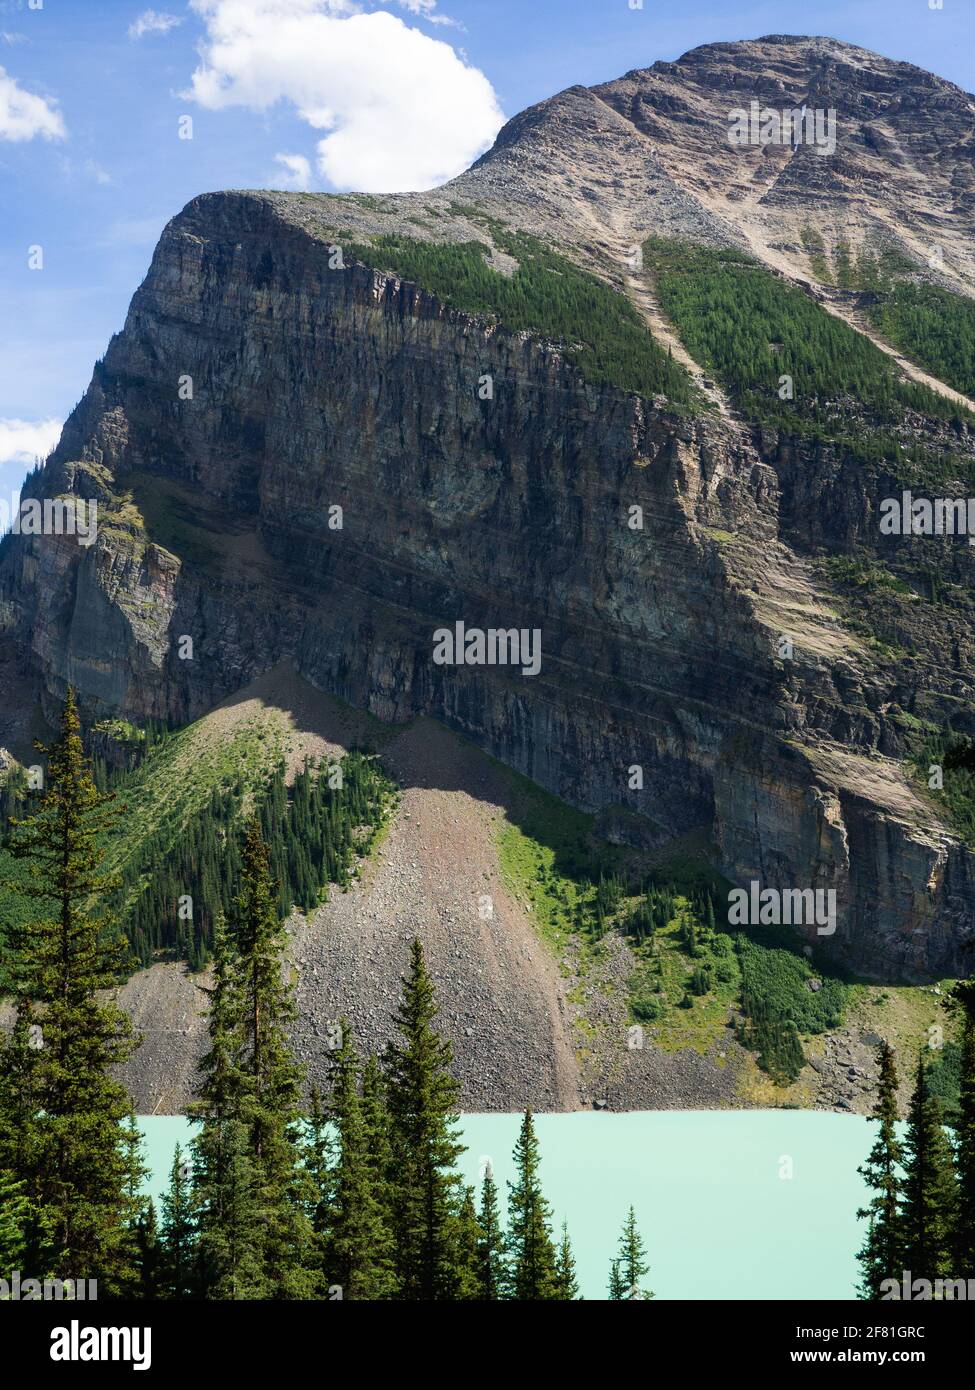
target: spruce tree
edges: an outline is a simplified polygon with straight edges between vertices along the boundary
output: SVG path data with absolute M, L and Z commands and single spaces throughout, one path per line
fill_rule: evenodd
M 239 1006 L 240 1068 L 240 1117 L 246 1126 L 261 1244 L 260 1256 L 266 1297 L 278 1299 L 310 1298 L 315 1292 L 313 1265 L 314 1236 L 307 1217 L 308 1179 L 302 1163 L 299 1107 L 302 1073 L 292 1054 L 287 1030 L 294 1018 L 293 990 L 285 977 L 286 930 L 277 913 L 277 888 L 270 875 L 269 853 L 256 820 L 248 822 L 243 841 L 240 891 L 236 900 L 235 943 L 236 1000 Z
M 343 1300 L 380 1300 L 391 1297 L 395 1290 L 392 1235 L 386 1220 L 387 1214 L 368 1152 L 368 1137 L 359 1094 L 359 1065 L 348 1021 L 343 1019 L 340 1024 L 341 1042 L 332 1059 L 333 1083 L 330 1117 L 335 1127 L 337 1151 L 327 1238 L 325 1268 L 329 1285 L 341 1287 Z
M 136 1246 L 136 1258 L 138 1281 L 135 1296 L 141 1299 L 151 1300 L 159 1297 L 159 1269 L 161 1253 L 155 1205 L 151 1198 L 145 1200 L 135 1228 Z
M 8 849 L 28 865 L 28 881 L 11 885 L 36 905 L 36 912 L 15 937 L 15 1001 L 20 1027 L 31 1030 L 30 1046 L 14 1058 L 4 1050 L 4 1060 L 24 1068 L 22 1079 L 31 1097 L 31 1114 L 20 1113 L 25 1130 L 6 1139 L 23 1154 L 26 1167 L 14 1172 L 24 1183 L 38 1212 L 39 1245 L 29 1252 L 37 1268 L 71 1277 L 97 1278 L 103 1295 L 124 1290 L 135 1276 L 133 1230 L 140 1211 L 131 1194 L 137 1183 L 139 1160 L 124 1130 L 130 1104 L 124 1088 L 110 1071 L 129 1057 L 136 1046 L 128 1016 L 104 994 L 119 982 L 127 956 L 124 939 L 103 904 L 118 881 L 101 870 L 105 852 L 99 841 L 118 819 L 108 807 L 114 796 L 98 792 L 84 751 L 74 693 L 69 687 L 60 718 L 59 735 L 51 747 L 35 745 L 47 757 L 46 790 L 33 814 L 15 822 Z M 0 1091 L 9 1092 L 10 1079 L 5 1066 Z M 4 1115 L 13 1109 L 9 1094 L 0 1103 Z
M 508 1249 L 511 1268 L 511 1296 L 519 1301 L 553 1300 L 559 1297 L 556 1264 L 556 1253 L 551 1232 L 551 1209 L 543 1194 L 540 1178 L 540 1153 L 531 1111 L 526 1109 L 514 1153 L 517 1179 L 509 1183 L 508 1212 L 509 1216 Z
M 497 1186 L 494 1179 L 492 1166 L 489 1161 L 485 1167 L 482 1185 L 480 1206 L 478 1214 L 479 1233 L 478 1250 L 478 1298 L 483 1301 L 495 1301 L 507 1297 L 508 1273 L 505 1254 L 506 1244 L 500 1216 Z
M 858 1255 L 861 1267 L 860 1298 L 874 1300 L 881 1298 L 883 1280 L 891 1278 L 899 1279 L 903 1270 L 903 1234 L 900 1204 L 902 1152 L 896 1129 L 898 1118 L 898 1082 L 894 1053 L 885 1041 L 880 1048 L 880 1066 L 877 1097 L 872 1117 L 879 1124 L 875 1142 L 865 1163 L 857 1171 L 874 1194 L 866 1207 L 858 1211 L 858 1218 L 869 1221 L 867 1235 Z
M 459 1278 L 456 1298 L 463 1300 L 476 1300 L 480 1299 L 479 1274 L 479 1248 L 481 1235 L 474 1197 L 474 1187 L 465 1187 L 458 1214 L 457 1259 Z
M 957 1207 L 957 1180 L 954 1170 L 952 1149 L 943 1127 L 940 1105 L 929 1089 L 925 1065 L 922 1058 L 918 1064 L 916 1083 L 910 1104 L 903 1152 L 904 1158 L 903 1206 L 904 1268 L 915 1279 L 933 1280 L 953 1276 L 951 1256 Z
M 608 1291 L 608 1300 L 613 1301 L 623 1301 L 628 1295 L 627 1286 L 621 1271 L 621 1262 L 617 1257 L 611 1261 Z
M 432 981 L 427 971 L 419 938 L 414 940 L 400 1004 L 393 1018 L 401 1037 L 388 1046 L 385 1059 L 392 1156 L 392 1197 L 397 1278 L 401 1298 L 408 1300 L 440 1300 L 456 1298 L 460 1277 L 457 1261 L 459 1177 L 454 1168 L 464 1147 L 458 1140 L 454 1112 L 459 1088 L 450 1073 L 452 1049 L 433 1027 L 437 1012 Z
M 12 1270 L 21 1270 L 26 1243 L 26 1230 L 29 1208 L 29 1204 L 24 1192 L 23 1183 L 19 1182 L 8 1172 L 0 1170 L 0 1278 L 7 1278 Z
M 160 1252 L 158 1282 L 161 1296 L 168 1299 L 183 1300 L 194 1296 L 198 1265 L 190 1165 L 181 1147 L 177 1143 L 170 1171 L 170 1181 L 168 1190 L 161 1199 L 161 1219 L 159 1235 Z
M 33 1014 L 28 1000 L 16 1014 L 13 1030 L 6 1040 L 0 1031 L 0 1171 L 7 1170 L 12 1182 L 20 1181 L 21 1189 L 36 1169 L 39 1140 L 38 1126 L 35 1122 L 38 1108 L 35 1090 L 39 1080 L 31 1045 L 32 1031 L 40 1026 L 29 1022 Z M 41 1270 L 48 1243 L 45 1233 L 44 1216 L 35 1203 L 29 1203 L 21 1218 L 22 1266 L 25 1270 Z
M 367 1155 L 377 1190 L 381 1193 L 385 1204 L 389 1205 L 389 1183 L 392 1164 L 392 1153 L 390 1133 L 390 1120 L 384 1079 L 377 1058 L 371 1054 L 366 1060 L 362 1070 L 361 1105 Z
M 575 1262 L 571 1247 L 567 1224 L 563 1222 L 556 1258 L 556 1274 L 559 1300 L 572 1301 L 579 1299 L 580 1294 Z
M 957 985 L 952 993 L 952 1010 L 961 1014 L 961 1067 L 959 1108 L 956 1129 L 956 1159 L 959 1185 L 957 1214 L 953 1242 L 956 1277 L 975 1278 L 975 982 L 966 981 Z
M 331 1219 L 334 1196 L 334 1182 L 336 1167 L 333 1138 L 328 1127 L 327 1116 L 317 1087 L 313 1087 L 310 1096 L 309 1112 L 306 1118 L 306 1138 L 304 1150 L 304 1166 L 310 1182 L 308 1196 L 307 1215 L 315 1238 L 318 1264 L 324 1274 L 327 1233 Z
M 652 1292 L 641 1287 L 641 1281 L 649 1270 L 644 1243 L 638 1229 L 635 1214 L 635 1209 L 631 1205 L 619 1239 L 618 1269 L 623 1291 L 622 1298 L 634 1300 L 644 1300 L 653 1298 Z
M 241 1116 L 242 1074 L 239 1060 L 242 1034 L 240 995 L 235 970 L 235 952 L 223 917 L 219 917 L 214 930 L 213 986 L 206 990 L 209 997 L 208 1024 L 209 1046 L 199 1065 L 197 1098 L 190 1108 L 190 1116 L 200 1127 L 192 1142 L 193 1166 L 193 1197 L 199 1245 L 199 1288 L 205 1298 L 227 1300 L 251 1299 L 265 1296 L 255 1182 L 247 1129 Z

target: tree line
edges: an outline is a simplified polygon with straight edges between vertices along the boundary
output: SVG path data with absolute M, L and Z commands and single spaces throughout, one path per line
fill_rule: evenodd
M 865 1164 L 858 1170 L 873 1194 L 858 1215 L 868 1223 L 866 1238 L 859 1253 L 861 1298 L 870 1299 L 952 1297 L 954 1281 L 975 1279 L 975 983 L 968 981 L 955 986 L 949 1006 L 961 1017 L 961 1081 L 958 1105 L 948 1129 L 940 1100 L 931 1087 L 931 1064 L 919 1057 L 904 1132 L 898 1125 L 898 1076 L 894 1051 L 886 1042 L 881 1045 L 879 1079 L 873 1117 L 879 1128 Z
M 382 1056 L 360 1059 L 348 1023 L 339 1026 L 328 1094 L 303 1105 L 304 1076 L 288 1042 L 294 1007 L 273 857 L 260 817 L 250 817 L 238 848 L 236 889 L 228 913 L 215 917 L 206 1050 L 199 1066 L 188 1151 L 177 1150 L 159 1212 L 144 1193 L 145 1167 L 129 1096 L 111 1071 L 138 1046 L 130 1022 L 110 996 L 125 967 L 125 941 L 110 910 L 118 880 L 104 871 L 104 838 L 119 814 L 113 791 L 99 791 L 84 751 L 74 693 L 69 690 L 47 766 L 47 788 L 29 816 L 15 819 L 9 849 L 29 870 L 15 885 L 34 906 L 28 923 L 15 931 L 12 985 L 15 1019 L 11 1035 L 0 1042 L 0 1270 L 24 1269 L 37 1278 L 97 1279 L 100 1297 L 321 1300 L 573 1300 L 580 1291 L 568 1230 L 556 1231 L 540 1177 L 540 1150 L 531 1111 L 523 1115 L 504 1217 L 494 1173 L 487 1166 L 478 1191 L 463 1183 L 457 1167 L 461 1153 L 450 1043 L 437 1032 L 434 989 L 419 940 L 414 940 L 395 1018 L 396 1035 Z M 610 1269 L 609 1298 L 645 1298 L 646 1251 L 631 1207 Z
M 213 788 L 207 802 L 191 811 L 175 835 L 170 826 L 155 826 L 127 847 L 109 905 L 121 921 L 131 949 L 129 968 L 145 967 L 161 955 L 186 961 L 194 972 L 204 969 L 210 961 L 216 917 L 230 912 L 240 871 L 238 831 L 250 790 L 241 772 L 230 782 Z M 326 901 L 329 885 L 348 886 L 358 857 L 367 852 L 387 816 L 395 790 L 374 757 L 354 749 L 336 763 L 306 761 L 289 786 L 283 761 L 253 793 L 253 804 L 272 857 L 280 916 L 287 918 L 295 907 L 310 913 Z M 29 789 L 23 773 L 11 774 L 0 791 L 0 827 L 37 804 L 40 793 Z M 129 773 L 113 769 L 96 756 L 91 761 L 96 790 L 124 797 Z M 148 756 L 170 736 L 158 726 L 148 728 L 145 740 Z

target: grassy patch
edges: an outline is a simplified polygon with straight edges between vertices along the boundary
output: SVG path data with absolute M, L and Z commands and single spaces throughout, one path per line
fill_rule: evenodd
M 502 875 L 513 893 L 530 904 L 538 931 L 561 960 L 570 943 L 579 947 L 583 955 L 597 945 L 606 916 L 607 884 L 615 883 L 622 856 L 621 851 L 597 839 L 593 832 L 594 818 L 567 805 L 524 777 L 505 768 L 513 789 L 512 803 L 496 837 Z

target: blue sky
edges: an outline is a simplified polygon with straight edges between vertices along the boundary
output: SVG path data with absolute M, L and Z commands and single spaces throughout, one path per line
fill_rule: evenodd
M 128 300 L 146 272 L 157 236 L 168 218 L 199 192 L 225 187 L 298 186 L 319 189 L 426 187 L 460 171 L 489 142 L 500 120 L 572 83 L 593 84 L 708 42 L 787 32 L 828 34 L 916 63 L 975 92 L 975 0 L 944 0 L 940 11 L 925 0 L 866 0 L 795 7 L 735 0 L 643 0 L 517 0 L 157 0 L 150 10 L 139 0 L 0 0 L 0 494 L 18 485 L 28 457 L 53 446 L 58 426 L 88 385 L 93 363 L 123 322 Z M 29 269 L 31 247 L 42 249 L 42 268 Z M 180 139 L 180 120 L 192 118 L 192 139 Z

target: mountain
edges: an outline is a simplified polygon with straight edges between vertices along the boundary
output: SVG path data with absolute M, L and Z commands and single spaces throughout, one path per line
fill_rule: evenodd
M 424 821 L 430 873 L 396 880 L 413 909 L 404 916 L 389 893 L 344 924 L 315 962 L 323 981 L 359 961 L 343 1000 L 368 1028 L 392 990 L 408 928 L 440 934 L 434 953 L 456 965 L 457 1015 L 451 1025 L 472 1103 L 570 1105 L 609 1087 L 607 1063 L 581 1092 L 566 989 L 538 953 L 515 987 L 532 928 L 510 901 L 496 941 L 479 931 L 452 942 L 462 888 L 436 898 L 452 855 L 472 855 L 468 892 L 499 867 L 477 858 L 473 825 L 453 844 L 455 809 L 466 798 L 502 805 L 495 760 L 592 818 L 593 834 L 651 857 L 687 847 L 732 884 L 836 893 L 836 934 L 804 931 L 837 967 L 889 982 L 968 974 L 975 931 L 975 859 L 965 758 L 974 734 L 973 554 L 964 537 L 887 536 L 879 525 L 885 498 L 969 496 L 975 467 L 975 99 L 931 74 L 830 39 L 778 36 L 706 47 L 591 89 L 574 87 L 512 119 L 474 168 L 435 192 L 393 197 L 231 191 L 197 197 L 165 229 L 146 278 L 53 453 L 24 496 L 98 501 L 98 540 L 82 547 L 72 535 L 8 536 L 0 552 L 2 741 L 19 757 L 38 701 L 48 716 L 71 681 L 88 721 L 196 721 L 277 669 L 394 727 L 432 719 L 443 769 L 427 751 L 421 785 L 452 796 Z M 437 664 L 435 633 L 454 624 L 540 634 L 541 667 Z M 478 1071 L 478 991 L 487 972 L 491 1010 L 528 998 L 527 1060 Z M 821 112 L 834 151 L 806 143 L 731 144 L 728 131 L 754 101 L 760 110 Z M 620 1085 L 613 1103 L 660 1100 L 644 1080 Z M 470 750 L 456 784 L 453 735 Z M 944 786 L 929 786 L 928 766 L 944 766 Z M 314 990 L 303 1015 L 314 1031 Z

